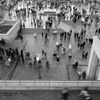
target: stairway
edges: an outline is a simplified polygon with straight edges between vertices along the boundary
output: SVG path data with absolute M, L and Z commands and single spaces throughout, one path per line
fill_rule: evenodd
M 18 63 L 18 60 L 17 59 L 13 61 L 13 62 L 10 67 L 7 67 L 5 64 L 8 58 L 9 57 L 6 57 L 1 67 L 0 68 L 0 80 L 10 80 L 11 79 L 14 72 Z M 10 48 L 8 47 L 14 48 L 18 47 L 19 51 L 22 49 L 24 50 L 27 43 L 27 41 L 25 41 L 21 42 L 20 40 L 16 40 L 6 46 L 6 48 Z
M 6 80 L 11 78 L 11 75 L 10 75 L 14 70 L 18 62 L 18 60 L 16 60 L 12 63 L 10 67 L 6 66 L 5 64 L 7 60 L 7 58 L 0 70 L 0 79 L 2 80 Z
M 2 65 L 1 64 L 0 73 L 0 78 L 1 80 L 4 72 L 5 72 L 6 68 L 5 69 L 5 64 L 7 60 L 7 57 L 6 57 Z

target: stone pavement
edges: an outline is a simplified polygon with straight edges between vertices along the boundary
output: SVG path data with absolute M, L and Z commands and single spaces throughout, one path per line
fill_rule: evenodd
M 59 37 L 60 39 L 59 33 L 63 32 L 62 31 L 60 28 L 57 33 L 58 33 L 57 38 L 53 37 L 52 33 L 53 31 L 51 30 L 49 42 L 45 45 L 44 40 L 44 38 L 42 38 L 41 33 L 42 30 L 37 29 L 37 30 L 32 29 L 30 30 L 26 29 L 22 31 L 25 33 L 23 33 L 24 41 L 27 41 L 27 44 L 25 48 L 26 49 L 30 52 L 32 60 L 34 57 L 34 56 L 38 54 L 38 53 L 41 54 L 42 47 L 47 53 L 47 57 L 50 63 L 50 69 L 51 70 L 47 71 L 45 65 L 45 61 L 43 61 L 43 65 L 41 66 L 43 66 L 41 70 L 41 74 L 42 78 L 41 80 L 49 80 L 58 81 L 56 80 L 61 81 L 61 80 L 63 81 L 68 80 L 68 74 L 71 73 L 69 74 L 73 77 L 71 77 L 71 80 L 77 80 L 77 76 L 74 75 L 72 70 L 71 69 L 69 73 L 68 72 L 66 66 L 67 65 L 71 65 L 73 64 L 75 59 L 77 58 L 79 62 L 79 64 L 86 65 L 88 65 L 88 61 L 89 57 L 88 55 L 88 59 L 83 61 L 81 58 L 81 54 L 82 50 L 81 52 L 77 47 L 77 45 L 75 41 L 74 40 L 70 40 L 73 41 L 75 45 L 73 46 L 76 46 L 72 48 L 74 49 L 73 52 L 73 56 L 71 60 L 69 60 L 68 55 L 68 44 L 71 42 L 67 40 L 64 42 L 62 42 L 64 47 L 66 48 L 66 55 L 62 57 L 61 56 L 61 60 L 58 64 L 57 62 L 53 60 L 53 52 L 55 48 L 56 44 L 56 42 L 60 42 L 60 41 Z M 36 72 L 32 66 L 32 68 L 31 70 L 27 62 L 24 65 L 20 63 L 18 65 L 12 78 L 12 80 L 38 80 L 38 74 L 39 74 L 37 70 Z M 36 31 L 37 35 L 37 38 L 35 39 L 33 35 Z M 80 66 L 81 67 L 80 71 L 85 70 L 86 70 L 86 66 L 85 68 Z M 86 48 L 88 47 L 84 48 L 88 51 L 90 51 L 90 48 L 92 47 Z
M 62 100 L 61 95 L 61 90 L 32 90 L 30 91 L 28 90 L 24 91 L 26 90 L 22 91 L 23 90 L 17 91 L 12 91 L 6 90 L 8 91 L 3 90 L 1 91 L 0 92 L 0 96 L 1 100 Z M 80 90 L 69 90 L 68 95 L 68 100 L 85 100 L 79 97 Z M 92 100 L 100 100 L 100 90 L 93 90 L 95 91 L 91 90 L 90 89 L 89 93 L 92 98 Z

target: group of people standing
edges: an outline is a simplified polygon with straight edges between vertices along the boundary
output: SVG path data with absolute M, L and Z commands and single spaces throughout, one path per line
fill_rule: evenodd
M 9 67 L 14 61 L 19 59 L 19 52 L 18 48 L 14 48 L 16 49 L 9 47 L 10 48 L 5 48 L 1 47 L 0 50 L 0 60 L 3 61 L 4 61 L 5 57 L 7 58 L 6 65 Z M 21 55 L 21 57 L 22 57 L 22 56 Z

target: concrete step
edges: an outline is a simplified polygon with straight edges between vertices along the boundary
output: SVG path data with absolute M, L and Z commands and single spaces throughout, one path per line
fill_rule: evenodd
M 10 71 L 10 68 L 6 67 L 6 68 L 2 75 L 2 80 L 5 80 L 7 76 L 7 75 Z M 11 67 L 11 66 L 10 65 L 10 67 Z
M 3 62 L 2 60 L 2 64 L 0 64 L 0 72 L 3 68 L 5 67 L 3 67 L 6 61 L 7 61 L 7 57 L 5 55 Z
M 7 80 L 11 80 L 12 77 L 17 66 L 19 61 L 18 62 L 18 58 L 13 65 L 12 66 L 12 67 L 6 76 L 5 80 L 6 79 Z
M 5 64 L 7 60 L 7 58 L 0 69 L 0 79 L 2 79 L 2 77 L 6 69 Z
M 6 60 L 4 61 L 4 64 L 0 67 L 0 79 L 9 79 L 8 77 L 9 77 L 9 75 L 12 73 L 13 74 L 14 72 L 13 70 L 15 68 L 15 64 L 17 63 L 15 61 L 13 65 L 12 65 L 9 68 L 5 64 L 7 60 L 7 57 Z M 27 43 L 27 41 L 21 42 L 20 40 L 16 40 L 10 44 L 9 44 L 8 49 L 9 47 L 15 48 L 18 47 L 19 51 L 22 49 L 24 50 Z M 12 73 L 13 72 L 13 73 Z
M 9 67 L 5 66 L 4 67 L 1 72 L 0 75 L 0 79 L 4 79 L 6 72 L 7 74 L 8 68 Z

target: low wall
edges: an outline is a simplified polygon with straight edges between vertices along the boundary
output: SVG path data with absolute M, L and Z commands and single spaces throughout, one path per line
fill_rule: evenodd
M 6 34 L 0 34 L 0 39 L 4 39 L 4 40 L 8 41 L 8 35 Z
M 71 28 L 63 21 L 61 21 L 60 24 L 60 28 L 66 32 L 70 31 Z M 69 28 L 68 29 L 68 27 L 69 27 Z
M 0 34 L 0 38 L 6 40 L 8 42 L 9 42 L 13 41 L 16 37 L 18 33 L 18 31 L 20 27 L 20 21 L 17 21 L 7 33 L 8 34 Z
M 6 40 L 8 40 L 8 36 L 5 34 L 0 34 L 0 39 L 2 39 L 2 38 Z M 2 20 L 0 23 L 1 24 L 5 22 L 5 20 Z
M 17 36 L 18 35 L 18 31 L 20 27 L 20 21 L 17 21 L 13 26 L 8 32 L 8 34 L 7 32 L 9 42 L 13 41 Z
M 44 90 L 51 89 L 49 90 L 53 89 L 54 91 L 54 89 L 58 90 L 56 89 L 68 88 L 69 90 L 78 89 L 83 89 L 84 87 L 88 87 L 88 89 L 93 90 L 100 90 L 100 81 L 0 81 L 0 90 Z

